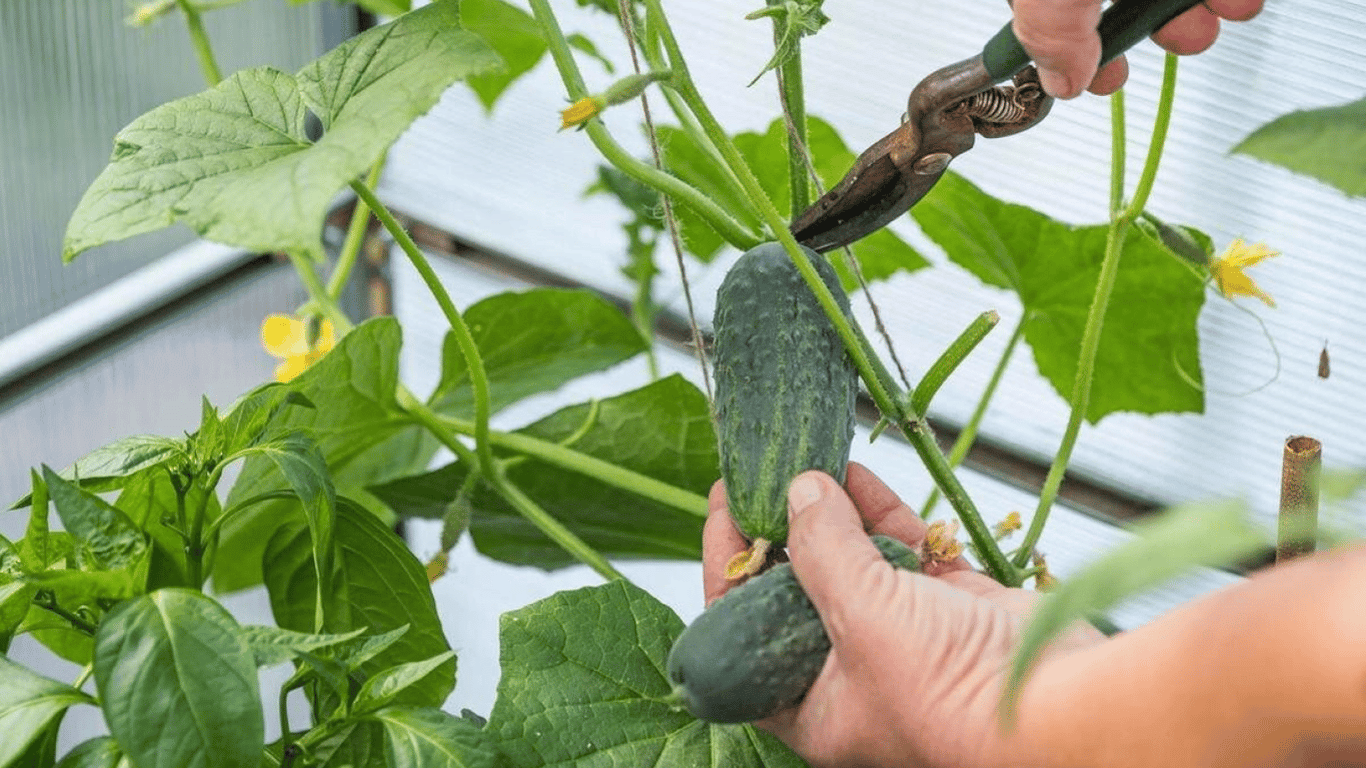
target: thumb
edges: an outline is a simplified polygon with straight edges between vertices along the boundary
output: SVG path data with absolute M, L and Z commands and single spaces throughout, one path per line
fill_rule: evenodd
M 862 612 L 867 609 L 876 610 L 876 601 L 867 598 L 883 593 L 875 584 L 879 579 L 894 578 L 894 574 L 863 528 L 860 516 L 852 501 L 832 477 L 817 471 L 808 471 L 798 476 L 789 487 L 789 556 L 798 581 L 818 611 L 832 640 L 838 643 L 847 627 L 860 625 Z
M 1021 43 L 1035 61 L 1044 90 L 1057 98 L 1071 98 L 1080 94 L 1095 76 L 1101 52 L 1101 43 L 1096 30 L 1101 14 L 1101 0 L 1015 0 L 1013 28 Z

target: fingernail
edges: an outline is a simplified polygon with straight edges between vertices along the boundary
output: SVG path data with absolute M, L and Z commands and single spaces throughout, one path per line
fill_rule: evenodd
M 823 492 L 823 485 L 817 478 L 809 475 L 801 475 L 793 481 L 789 489 L 788 499 L 789 503 L 789 519 L 822 499 Z
M 1052 97 L 1065 99 L 1072 97 L 1071 86 L 1067 77 L 1061 72 L 1050 69 L 1041 69 L 1039 72 L 1040 82 L 1045 92 Z

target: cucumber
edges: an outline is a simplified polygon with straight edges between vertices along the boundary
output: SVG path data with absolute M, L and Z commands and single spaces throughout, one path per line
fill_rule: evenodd
M 780 243 L 766 243 L 748 251 L 730 269 L 718 291 L 714 322 L 714 368 L 720 461 L 731 515 L 742 533 L 751 540 L 782 546 L 787 538 L 787 486 L 802 470 L 819 469 L 843 482 L 854 430 L 858 374 L 833 326 Z M 831 265 L 815 251 L 803 249 L 847 317 L 850 304 Z
M 678 637 L 668 657 L 667 670 L 679 702 L 698 719 L 720 723 L 746 722 L 762 719 L 794 705 L 802 699 L 822 669 L 831 646 L 817 611 L 800 587 L 790 564 L 782 563 L 730 590 L 702 613 Z M 917 553 L 900 541 L 881 535 L 871 537 L 883 556 L 896 567 L 911 570 L 919 569 Z

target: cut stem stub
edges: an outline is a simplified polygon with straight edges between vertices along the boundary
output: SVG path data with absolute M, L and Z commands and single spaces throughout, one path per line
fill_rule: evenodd
M 1278 563 L 1313 552 L 1316 545 L 1322 446 L 1320 440 L 1304 436 L 1292 436 L 1286 440 L 1284 449 L 1276 557 Z

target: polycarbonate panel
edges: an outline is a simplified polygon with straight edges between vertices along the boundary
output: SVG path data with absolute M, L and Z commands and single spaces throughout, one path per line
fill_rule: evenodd
M 0 4 L 0 247 L 0 339 L 113 281 L 192 239 L 190 231 L 179 227 L 92 250 L 67 267 L 61 264 L 61 241 L 68 218 L 86 188 L 108 162 L 114 134 L 138 115 L 168 100 L 203 90 L 205 83 L 181 18 L 175 13 L 142 30 L 128 27 L 123 20 L 132 5 L 119 0 L 3 0 Z M 248 66 L 273 65 L 293 72 L 335 42 L 344 17 L 334 3 L 293 4 L 274 0 L 256 0 L 203 14 L 206 27 L 224 75 Z
M 1252 23 L 1227 24 L 1214 50 L 1183 60 L 1168 149 L 1150 209 L 1159 216 L 1207 230 L 1221 247 L 1236 235 L 1268 243 L 1285 254 L 1256 268 L 1252 275 L 1280 305 L 1273 311 L 1246 297 L 1233 305 L 1211 294 L 1200 324 L 1208 412 L 1203 417 L 1114 415 L 1083 431 L 1073 470 L 1160 502 L 1212 495 L 1243 494 L 1265 515 L 1276 509 L 1282 444 L 1289 434 L 1309 434 L 1323 439 L 1326 466 L 1366 466 L 1366 413 L 1356 395 L 1366 374 L 1366 305 L 1357 299 L 1366 287 L 1366 203 L 1273 167 L 1226 153 L 1259 124 L 1288 111 L 1358 100 L 1366 74 L 1366 4 L 1304 0 L 1272 4 Z M 499 103 L 490 119 L 466 89 L 456 88 L 405 136 L 393 152 L 381 191 L 396 208 L 475 242 L 624 296 L 632 289 L 619 272 L 625 250 L 621 209 L 605 198 L 581 199 L 599 161 L 585 134 L 556 131 L 565 91 L 548 59 Z M 842 0 L 824 8 L 833 21 L 805 46 L 809 110 L 834 122 L 850 144 L 862 149 L 897 125 L 910 88 L 934 69 L 973 54 L 1009 17 L 1003 2 Z M 955 162 L 956 169 L 992 193 L 1074 223 L 1098 223 L 1107 215 L 1109 101 L 1087 96 L 1057 105 L 1043 124 L 1019 136 L 985 141 Z M 892 279 L 873 290 L 907 367 L 920 372 L 981 310 L 998 309 L 1003 324 L 946 386 L 933 406 L 936 415 L 958 423 L 968 416 L 1019 314 L 1018 302 L 950 266 Z M 668 4 L 695 77 L 719 118 L 732 130 L 761 130 L 777 113 L 771 75 L 746 88 L 772 51 L 767 24 L 743 21 L 745 10 L 726 0 L 691 0 Z M 1067 420 L 1066 405 L 1038 375 L 1028 352 L 1015 356 L 983 433 L 1030 456 L 1050 457 Z M 1160 51 L 1146 41 L 1132 52 L 1128 99 L 1131 178 L 1141 162 L 1162 65 Z M 613 19 L 556 2 L 565 29 L 587 33 L 623 63 Z M 609 127 L 621 142 L 645 157 L 637 110 L 622 106 L 606 114 Z M 691 266 L 700 320 L 710 319 L 713 292 L 729 259 L 708 267 Z M 613 77 L 586 59 L 581 62 L 591 89 L 600 91 Z M 682 309 L 671 255 L 662 259 L 673 308 Z M 1316 378 L 1319 352 L 1327 340 L 1333 364 L 1329 380 Z M 942 261 L 906 219 L 893 226 Z

